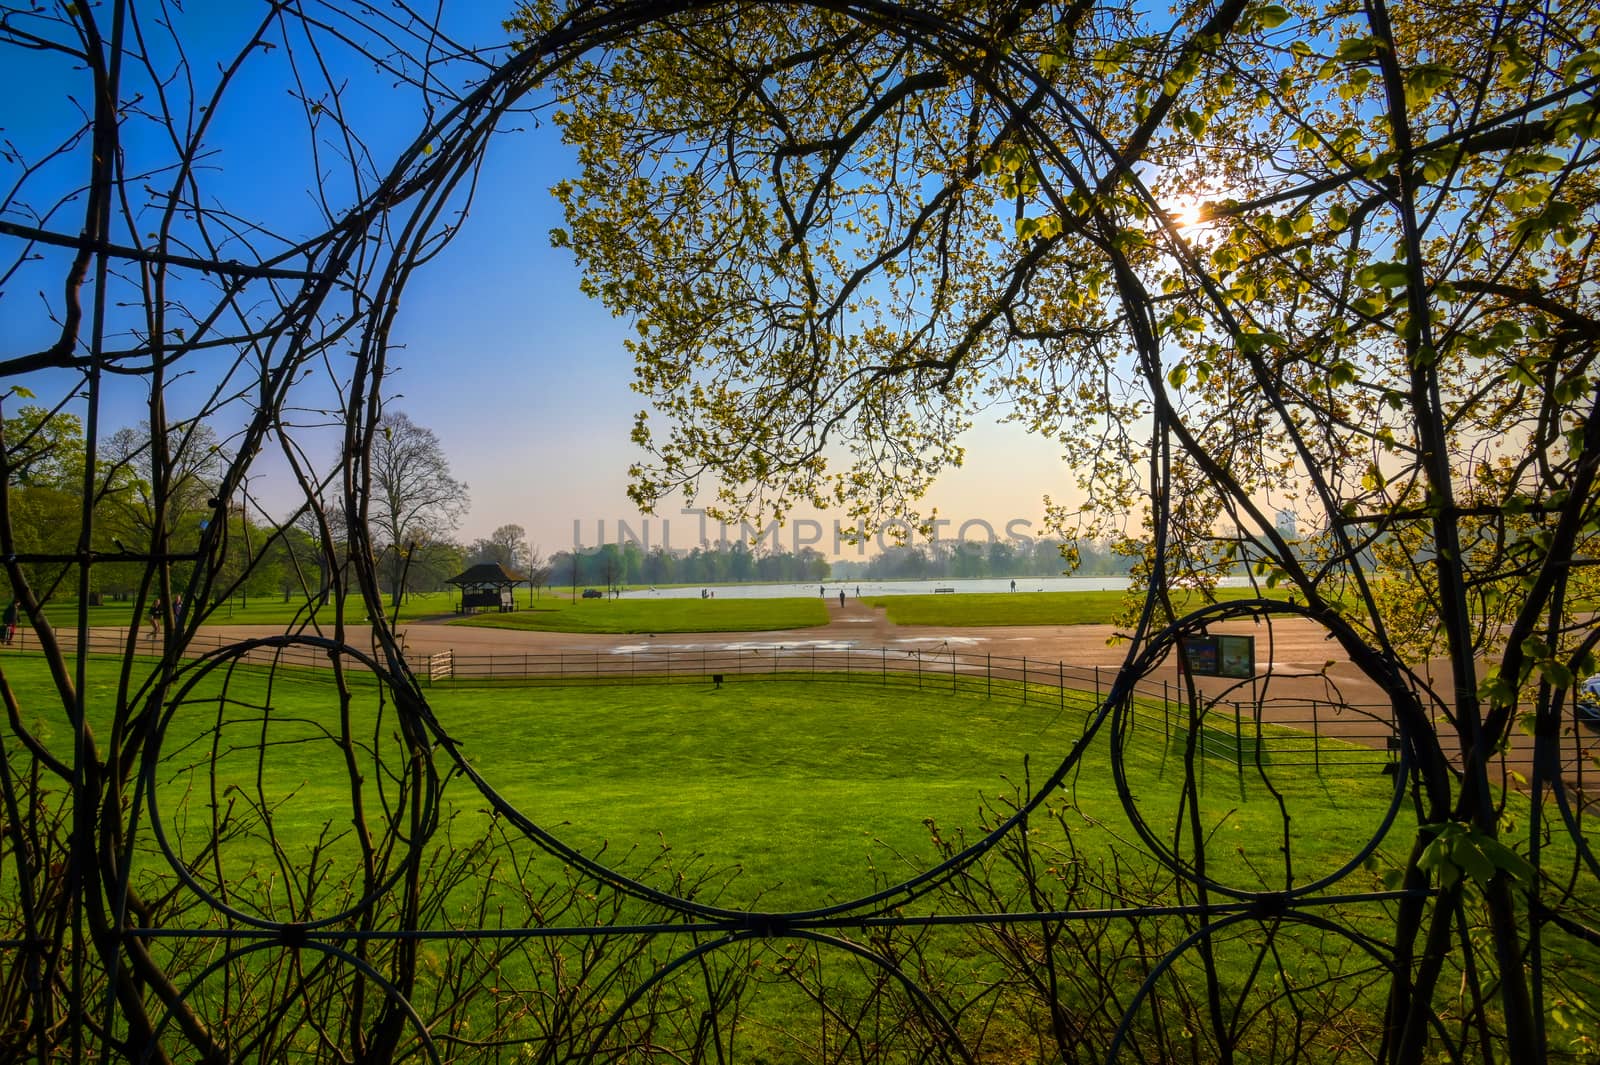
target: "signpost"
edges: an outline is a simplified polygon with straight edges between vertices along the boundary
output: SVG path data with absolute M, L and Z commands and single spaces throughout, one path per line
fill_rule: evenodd
M 1220 634 L 1179 637 L 1179 668 L 1195 676 L 1214 676 L 1250 680 L 1255 674 L 1254 636 Z

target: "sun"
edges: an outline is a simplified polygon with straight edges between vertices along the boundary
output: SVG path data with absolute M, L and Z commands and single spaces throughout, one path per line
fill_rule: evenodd
M 1205 219 L 1205 202 L 1195 197 L 1181 196 L 1168 201 L 1164 206 L 1167 216 L 1175 226 L 1181 229 L 1200 225 Z

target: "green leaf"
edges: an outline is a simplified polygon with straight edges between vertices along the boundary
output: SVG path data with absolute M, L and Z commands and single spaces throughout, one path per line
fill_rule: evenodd
M 1552 660 L 1539 663 L 1538 670 L 1545 680 L 1554 686 L 1568 688 L 1572 687 L 1575 681 L 1573 673 L 1566 665 L 1557 661 Z
M 1459 878 L 1461 872 L 1452 860 L 1450 839 L 1441 834 L 1425 847 L 1417 862 L 1418 868 L 1426 872 L 1436 873 L 1442 887 L 1451 887 Z
M 1336 58 L 1343 62 L 1361 62 L 1372 58 L 1378 48 L 1378 42 L 1370 37 L 1358 37 L 1345 40 L 1339 46 L 1335 54 Z
M 1507 161 L 1505 171 L 1507 176 L 1513 177 L 1528 173 L 1547 173 L 1559 171 L 1567 165 L 1567 159 L 1548 153 L 1526 153 L 1511 156 Z
M 1256 14 L 1257 19 L 1264 28 L 1271 29 L 1283 24 L 1290 16 L 1289 10 L 1276 4 L 1269 4 L 1257 9 Z
M 1522 855 L 1495 838 L 1474 833 L 1473 837 L 1478 847 L 1494 869 L 1505 873 L 1520 884 L 1531 884 L 1537 879 L 1537 869 Z
M 1247 354 L 1255 354 L 1265 347 L 1285 347 L 1287 342 L 1281 335 L 1273 332 L 1262 332 L 1258 333 L 1240 333 L 1237 338 L 1237 342 L 1239 349 Z
M 1482 848 L 1481 843 L 1492 842 L 1472 834 L 1463 834 L 1455 839 L 1450 848 L 1450 859 L 1483 888 L 1496 873 L 1496 867 Z
M 1392 289 L 1406 286 L 1408 274 L 1404 261 L 1389 261 L 1370 264 L 1356 273 L 1356 282 L 1366 288 L 1377 288 Z

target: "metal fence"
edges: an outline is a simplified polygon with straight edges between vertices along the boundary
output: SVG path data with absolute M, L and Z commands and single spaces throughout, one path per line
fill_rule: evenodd
M 630 649 L 479 655 L 450 651 L 406 653 L 407 669 L 424 684 L 462 687 L 504 685 L 726 684 L 801 678 L 839 683 L 891 686 L 1087 713 L 1101 703 L 1117 671 L 1109 666 L 1071 666 L 1061 661 L 940 649 L 868 648 L 823 644 L 815 645 L 642 650 Z M 1132 726 L 1180 751 L 1193 728 L 1199 755 L 1239 767 L 1268 762 L 1276 766 L 1308 765 L 1317 771 L 1372 772 L 1393 763 L 1396 731 L 1388 708 L 1314 699 L 1239 697 L 1239 684 L 1222 697 L 1201 696 L 1192 707 L 1185 684 L 1147 679 L 1136 685 Z M 316 671 L 332 668 L 328 654 L 303 646 L 259 648 L 232 656 L 235 664 Z M 201 633 L 186 640 L 183 654 L 191 660 L 235 646 L 225 634 Z M 98 629 L 89 636 L 91 654 L 121 655 L 129 649 L 127 633 Z M 142 631 L 134 637 L 134 648 L 155 657 L 165 644 Z M 14 648 L 28 650 L 29 635 L 20 632 Z

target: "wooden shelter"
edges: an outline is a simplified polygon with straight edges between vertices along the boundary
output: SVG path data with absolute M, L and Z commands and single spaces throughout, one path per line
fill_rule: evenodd
M 470 613 L 481 608 L 490 608 L 506 613 L 515 609 L 514 592 L 515 585 L 527 583 L 528 578 L 509 570 L 499 563 L 481 563 L 446 581 L 461 589 L 461 600 L 457 609 L 458 613 Z

